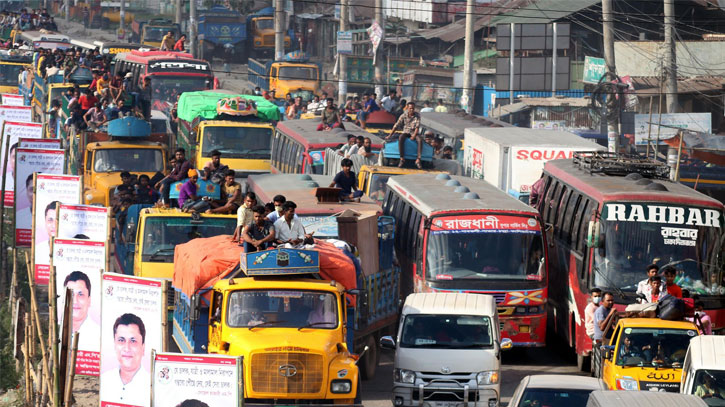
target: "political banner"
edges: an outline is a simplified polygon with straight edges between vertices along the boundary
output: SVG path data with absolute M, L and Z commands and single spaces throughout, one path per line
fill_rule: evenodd
M 190 355 L 175 353 L 155 353 L 153 361 L 153 396 L 152 407 L 175 407 L 188 404 L 193 400 L 199 401 L 193 406 L 241 406 L 242 394 L 241 388 L 242 374 L 242 362 L 241 357 L 236 357 L 220 355 Z
M 56 274 L 56 291 L 59 295 L 58 302 L 58 322 L 62 324 L 66 288 L 71 288 L 73 295 L 72 320 L 72 332 L 79 332 L 78 345 L 78 351 L 75 369 L 77 375 L 99 376 L 100 369 L 101 276 L 106 267 L 107 260 L 106 245 L 105 241 L 97 241 L 54 238 L 53 243 L 53 254 L 51 262 Z
M 3 104 L 4 105 L 0 105 L 0 124 L 4 121 L 11 121 L 32 122 L 32 106 L 19 106 Z
M 109 216 L 110 208 L 91 205 L 59 204 L 57 238 L 65 238 L 88 239 L 98 241 L 107 241 L 109 234 Z
M 13 106 L 24 106 L 24 97 L 21 95 L 15 94 L 11 94 L 3 93 L 1 96 L 0 104 L 4 105 Z
M 100 401 L 101 407 L 131 406 L 138 407 L 149 407 L 151 403 L 151 369 L 152 351 L 162 351 L 162 322 L 166 316 L 166 308 L 162 292 L 162 282 L 158 280 L 133 277 L 114 273 L 104 273 L 102 279 L 101 348 Z
M 659 141 L 660 144 L 664 144 L 664 140 L 671 138 L 677 135 L 680 130 L 689 130 L 699 132 L 708 133 L 712 133 L 712 113 L 671 113 L 659 115 L 655 115 L 650 119 L 649 114 L 635 114 L 635 144 L 640 145 L 645 145 L 649 142 L 655 144 Z
M 63 174 L 65 151 L 54 149 L 49 150 L 33 149 L 25 149 L 17 148 L 15 162 L 15 183 L 18 187 L 14 205 L 15 213 L 16 246 L 28 248 L 31 244 L 31 230 L 33 222 L 32 212 L 33 198 L 33 173 L 54 174 Z
M 62 141 L 59 139 L 35 138 L 21 138 L 18 142 L 18 147 L 21 148 L 49 149 L 61 149 L 62 145 Z
M 0 166 L 5 162 L 5 157 L 6 153 L 5 149 L 6 141 L 9 137 L 9 145 L 10 155 L 7 160 L 7 166 L 4 198 L 6 207 L 11 207 L 14 201 L 15 179 L 15 160 L 17 148 L 21 147 L 26 148 L 40 148 L 38 147 L 25 147 L 19 144 L 19 138 L 38 138 L 42 137 L 42 124 L 38 123 L 22 122 L 5 122 L 0 143 Z M 57 149 L 61 146 L 48 148 Z
M 48 284 L 50 268 L 50 246 L 53 238 L 56 234 L 57 219 L 56 206 L 61 203 L 76 203 L 80 201 L 81 189 L 80 176 L 37 174 L 35 180 L 34 209 L 33 213 L 34 219 L 32 234 L 35 281 L 39 284 Z

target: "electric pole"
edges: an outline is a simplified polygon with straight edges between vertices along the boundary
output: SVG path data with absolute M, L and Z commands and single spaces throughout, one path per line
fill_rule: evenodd
M 189 28 L 189 34 L 190 48 L 192 55 L 196 58 L 198 54 L 198 36 L 197 13 L 197 0 L 190 0 L 190 5 Z
M 347 55 L 340 53 L 338 49 L 339 67 L 338 106 L 343 107 L 346 102 L 347 94 Z M 340 29 L 338 30 L 344 32 L 349 30 L 349 0 L 341 0 L 340 15 Z
M 125 39 L 125 4 L 126 0 L 121 0 L 120 5 L 120 10 L 119 33 L 121 36 L 122 34 Z
M 604 52 L 607 74 L 605 81 L 611 80 L 616 73 L 615 56 L 614 49 L 612 0 L 602 0 Z M 617 152 L 619 145 L 619 111 L 617 106 L 615 94 L 607 94 L 607 112 L 606 116 L 607 120 L 608 148 L 609 152 Z
M 70 4 L 70 0 L 65 0 L 64 4 L 65 6 L 65 22 L 68 23 L 69 23 Z
M 467 0 L 466 10 L 465 33 L 463 76 L 463 90 L 461 98 L 461 106 L 467 113 L 471 113 L 473 103 L 472 92 L 473 61 L 474 33 L 474 18 L 473 16 L 475 0 Z
M 183 1 L 181 0 L 175 0 L 175 23 L 177 24 L 181 24 L 182 22 Z
M 376 53 L 374 71 L 375 92 L 380 100 L 384 94 L 383 85 L 383 76 L 384 78 L 383 70 L 382 51 L 385 35 L 385 24 L 383 10 L 383 0 L 375 0 L 375 20 L 380 26 L 382 30 L 382 35 Z
M 668 113 L 678 113 L 679 109 L 677 89 L 677 75 L 676 54 L 674 32 L 674 0 L 664 0 L 664 15 L 665 13 L 664 26 L 665 32 L 664 37 L 666 52 L 666 62 L 665 66 L 666 82 L 666 104 Z
M 278 61 L 283 59 L 284 53 L 284 25 L 285 19 L 284 4 L 284 0 L 275 0 L 275 60 Z

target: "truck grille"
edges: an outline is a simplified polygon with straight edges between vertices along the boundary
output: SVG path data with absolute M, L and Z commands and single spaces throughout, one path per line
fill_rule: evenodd
M 312 394 L 321 392 L 323 377 L 323 363 L 321 355 L 306 353 L 297 353 L 273 352 L 252 355 L 251 370 L 252 391 L 262 393 L 282 393 L 303 394 L 308 393 Z
M 262 45 L 265 46 L 274 46 L 275 44 L 275 37 L 272 35 L 263 35 L 262 38 Z

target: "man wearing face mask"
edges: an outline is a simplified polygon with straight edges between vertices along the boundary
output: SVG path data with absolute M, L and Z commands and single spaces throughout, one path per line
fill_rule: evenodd
M 585 327 L 587 335 L 591 338 L 593 338 L 594 332 L 594 314 L 600 303 L 602 290 L 598 288 L 592 288 L 590 291 L 591 301 L 587 305 L 585 309 Z
M 282 195 L 277 195 L 273 198 L 273 202 L 275 210 L 268 214 L 267 217 L 272 223 L 276 222 L 282 215 L 282 207 L 286 201 L 286 197 Z M 297 216 L 295 213 L 294 217 L 297 218 Z

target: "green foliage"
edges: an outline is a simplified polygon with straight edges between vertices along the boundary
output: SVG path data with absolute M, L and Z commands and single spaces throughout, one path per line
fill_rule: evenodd
M 7 302 L 3 302 L 0 306 L 0 390 L 4 391 L 9 389 L 16 388 L 19 382 L 20 376 L 15 370 L 15 362 L 13 356 L 13 341 L 11 333 L 12 327 L 12 318 Z

